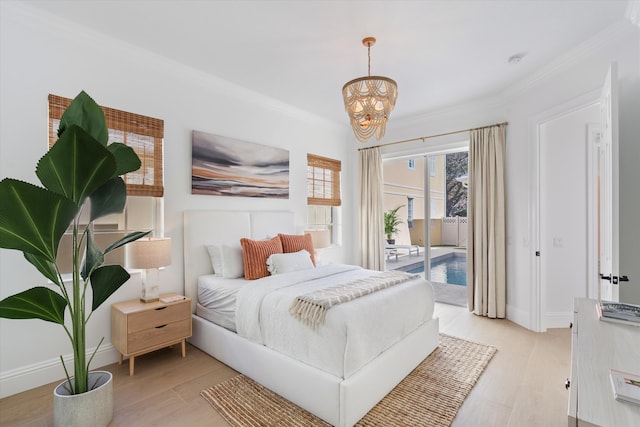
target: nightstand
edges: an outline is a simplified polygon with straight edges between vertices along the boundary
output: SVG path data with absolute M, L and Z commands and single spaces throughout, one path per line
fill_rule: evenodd
M 119 353 L 119 364 L 122 364 L 124 355 L 129 357 L 129 371 L 130 375 L 134 374 L 135 357 L 153 351 L 176 344 L 181 343 L 182 349 L 182 357 L 186 357 L 186 339 L 192 335 L 191 308 L 191 298 L 185 298 L 177 302 L 165 303 L 160 301 L 145 303 L 138 300 L 134 300 L 113 304 L 111 314 L 111 337 L 112 343 Z M 174 293 L 160 295 L 161 299 L 166 297 L 178 295 Z

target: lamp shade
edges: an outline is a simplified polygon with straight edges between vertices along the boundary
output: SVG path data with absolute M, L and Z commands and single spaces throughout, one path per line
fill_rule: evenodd
M 126 247 L 126 262 L 128 267 L 139 269 L 147 269 L 167 266 L 171 264 L 171 238 L 143 238 L 130 243 Z
M 320 249 L 325 248 L 330 246 L 330 230 L 307 230 L 304 232 L 311 235 L 313 243 L 314 249 Z

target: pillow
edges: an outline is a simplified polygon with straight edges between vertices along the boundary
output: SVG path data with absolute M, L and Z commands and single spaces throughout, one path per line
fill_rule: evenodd
M 207 245 L 206 247 L 210 257 L 213 270 L 215 276 L 221 276 L 223 275 L 221 246 L 215 245 Z
M 290 253 L 297 252 L 303 249 L 307 250 L 309 252 L 313 265 L 315 266 L 314 248 L 312 239 L 311 234 L 307 233 L 303 235 L 292 235 L 278 234 L 282 242 L 283 252 L 286 253 Z
M 290 253 L 274 254 L 270 255 L 266 262 L 267 264 L 267 269 L 272 275 L 314 268 L 310 254 L 307 250 L 304 249 L 297 252 Z
M 243 238 L 240 241 L 242 248 L 244 271 L 245 279 L 252 280 L 261 278 L 270 275 L 267 269 L 266 260 L 270 255 L 283 252 L 282 244 L 279 237 L 277 236 L 269 240 L 263 240 L 259 241 Z
M 222 276 L 225 278 L 240 278 L 244 276 L 243 259 L 243 252 L 241 247 L 223 244 L 221 248 L 222 258 Z

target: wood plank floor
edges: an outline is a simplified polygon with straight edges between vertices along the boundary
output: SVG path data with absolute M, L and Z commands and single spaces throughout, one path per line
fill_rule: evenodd
M 443 333 L 498 347 L 498 351 L 465 402 L 454 421 L 453 426 L 566 426 L 568 393 L 563 386 L 570 370 L 570 329 L 552 329 L 545 333 L 534 333 L 506 320 L 492 320 L 473 315 L 464 308 L 436 303 L 436 316 L 440 317 L 440 328 Z M 114 364 L 103 367 L 114 374 L 114 416 L 111 426 L 228 426 L 199 394 L 201 390 L 233 376 L 237 373 L 189 344 L 186 358 L 180 358 L 180 345 L 136 358 L 136 371 L 133 377 L 128 377 L 128 364 Z M 0 426 L 53 426 L 52 391 L 59 381 L 0 400 Z

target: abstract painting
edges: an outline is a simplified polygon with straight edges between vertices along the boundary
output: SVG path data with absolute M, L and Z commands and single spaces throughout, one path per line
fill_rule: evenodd
M 211 134 L 193 130 L 192 135 L 192 194 L 270 198 L 289 198 L 289 151 L 282 149 Z

